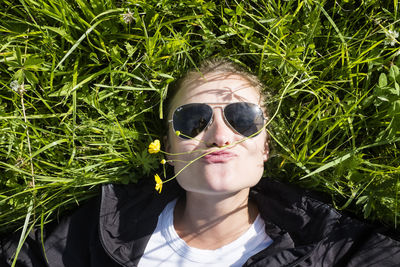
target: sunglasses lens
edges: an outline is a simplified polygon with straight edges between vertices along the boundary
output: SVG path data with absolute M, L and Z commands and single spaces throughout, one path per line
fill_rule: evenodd
M 224 110 L 224 114 L 226 119 L 233 128 L 240 134 L 247 137 L 259 131 L 264 125 L 264 118 L 262 110 L 260 109 L 258 105 L 251 103 L 240 102 L 238 103 L 233 103 L 226 106 Z
M 191 103 L 193 104 L 188 104 L 178 107 L 175 111 L 173 115 L 173 126 L 175 131 L 180 131 L 183 135 L 180 136 L 183 138 L 188 139 L 188 137 L 192 137 L 192 138 L 196 136 L 205 129 L 212 118 L 213 111 L 211 107 L 205 104 L 197 103 Z

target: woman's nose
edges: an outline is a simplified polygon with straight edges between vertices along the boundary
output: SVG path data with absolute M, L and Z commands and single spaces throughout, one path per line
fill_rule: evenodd
M 223 117 L 222 110 L 223 109 L 219 110 L 214 110 L 213 119 L 212 123 L 209 126 L 206 131 L 205 141 L 206 141 L 207 146 L 211 147 L 214 146 L 218 147 L 222 147 L 226 145 L 232 144 L 235 133 L 232 130 L 226 123 Z

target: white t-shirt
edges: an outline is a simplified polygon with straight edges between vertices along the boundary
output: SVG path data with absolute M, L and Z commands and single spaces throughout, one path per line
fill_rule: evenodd
M 158 224 L 151 237 L 147 245 L 143 255 L 139 262 L 139 267 L 157 266 L 166 267 L 184 267 L 182 266 L 193 267 L 205 266 L 209 267 L 236 266 L 241 266 L 246 262 L 248 258 L 269 246 L 273 241 L 265 232 L 265 224 L 259 214 L 248 230 L 236 240 L 220 248 L 213 250 L 207 250 L 195 248 L 188 246 L 185 241 L 180 238 L 176 232 L 173 225 L 173 213 L 177 198 L 167 205 L 159 216 Z

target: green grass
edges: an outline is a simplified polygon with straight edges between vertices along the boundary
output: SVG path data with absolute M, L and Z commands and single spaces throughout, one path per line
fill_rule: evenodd
M 267 100 L 271 114 L 276 114 L 269 130 L 273 138 L 273 155 L 266 167 L 266 176 L 274 177 L 327 193 L 332 197 L 332 204 L 339 209 L 346 209 L 371 220 L 377 220 L 393 228 L 399 227 L 400 203 L 400 160 L 398 147 L 400 143 L 400 58 L 398 1 L 299 1 L 194 1 L 36 0 L 4 1 L 0 3 L 0 226 L 2 232 L 23 227 L 27 230 L 34 224 L 41 224 L 59 217 L 68 209 L 73 209 L 81 202 L 98 194 L 98 185 L 111 182 L 127 183 L 150 178 L 160 169 L 159 158 L 147 153 L 147 145 L 161 133 L 162 103 L 170 85 L 182 72 L 208 57 L 227 57 L 246 66 L 260 77 L 273 96 Z

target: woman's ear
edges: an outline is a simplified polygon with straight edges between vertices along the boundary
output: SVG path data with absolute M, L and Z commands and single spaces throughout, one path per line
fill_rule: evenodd
M 163 138 L 163 144 L 165 144 L 165 150 L 167 153 L 171 153 L 171 148 L 170 144 L 168 140 L 169 140 L 167 135 L 166 134 Z M 165 155 L 167 159 L 169 165 L 173 166 L 173 162 L 171 156 L 167 154 Z

